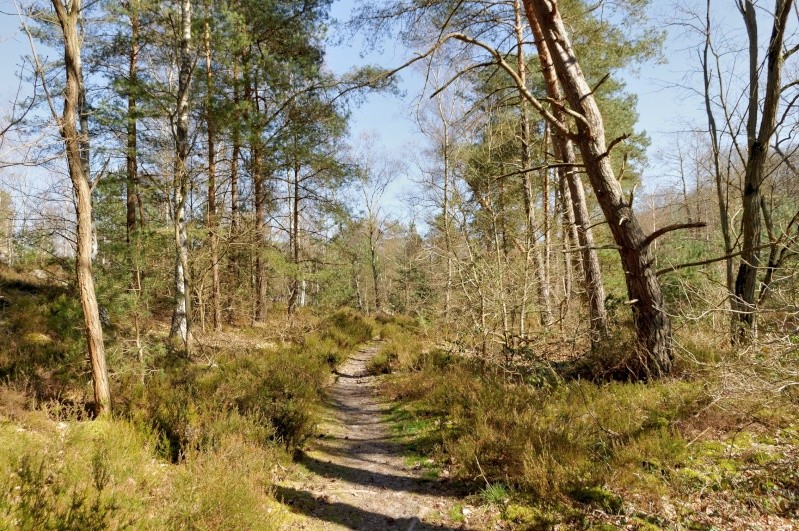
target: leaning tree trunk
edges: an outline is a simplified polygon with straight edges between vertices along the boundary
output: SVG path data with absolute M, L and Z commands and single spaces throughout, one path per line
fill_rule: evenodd
M 181 0 L 181 38 L 177 104 L 175 125 L 176 137 L 176 154 L 173 199 L 173 207 L 174 233 L 176 245 L 174 281 L 175 281 L 175 296 L 170 337 L 178 337 L 182 340 L 185 352 L 188 355 L 190 348 L 191 328 L 188 256 L 188 242 L 186 222 L 186 204 L 188 192 L 188 157 L 189 153 L 188 130 L 189 107 L 188 103 L 190 79 L 192 67 L 190 54 L 191 38 L 191 0 Z
M 577 232 L 590 320 L 591 340 L 593 345 L 606 334 L 607 322 L 605 307 L 605 294 L 600 265 L 594 242 L 582 181 L 576 170 L 576 157 L 572 140 L 555 129 L 552 135 L 555 154 L 558 161 L 567 165 L 559 167 L 558 171 L 568 187 Z M 561 103 L 564 99 L 549 49 L 545 42 L 542 29 L 536 18 L 528 10 L 528 16 L 538 52 L 540 65 L 546 86 L 548 97 L 553 101 Z M 565 121 L 565 113 L 553 104 L 553 114 L 559 121 Z
M 540 325 L 548 326 L 553 322 L 551 306 L 550 287 L 548 276 L 549 265 L 546 260 L 546 254 L 542 255 L 541 251 L 537 244 L 535 208 L 536 204 L 531 173 L 530 141 L 531 137 L 529 112 L 526 98 L 520 93 L 520 135 L 522 171 L 522 182 L 526 220 L 526 244 L 525 279 L 528 275 L 532 260 L 536 275 Z M 515 6 L 516 22 L 515 27 L 518 47 L 517 56 L 517 66 L 521 85 L 526 87 L 526 63 L 523 51 L 523 39 L 520 7 L 517 0 Z M 520 336 L 525 337 L 525 317 L 526 308 L 523 307 L 520 317 Z M 544 235 L 545 243 L 545 254 L 549 249 L 549 241 L 545 222 Z M 544 204 L 549 200 L 545 196 Z
M 102 331 L 92 272 L 92 219 L 91 188 L 88 181 L 88 134 L 85 128 L 79 133 L 76 123 L 85 113 L 85 109 L 81 109 L 81 102 L 85 101 L 85 91 L 81 66 L 79 25 L 81 6 L 80 0 L 73 0 L 65 6 L 60 0 L 52 0 L 64 38 L 64 62 L 66 69 L 66 82 L 63 112 L 59 125 L 65 148 L 69 173 L 75 197 L 77 223 L 76 274 L 80 300 L 84 316 L 84 328 L 91 367 L 92 380 L 95 399 L 95 412 L 98 416 L 111 415 L 111 401 L 105 357 Z
M 673 360 L 671 320 L 664 310 L 660 286 L 653 268 L 652 254 L 649 247 L 651 242 L 645 235 L 614 174 L 605 139 L 604 122 L 591 88 L 585 78 L 571 44 L 555 0 L 523 0 L 531 23 L 540 25 L 546 45 L 551 55 L 553 65 L 572 111 L 578 115 L 576 119 L 578 133 L 575 138 L 579 143 L 584 165 L 595 194 L 617 244 L 623 268 L 638 341 L 642 352 L 637 360 L 630 360 L 629 368 L 638 378 L 656 377 L 670 372 Z

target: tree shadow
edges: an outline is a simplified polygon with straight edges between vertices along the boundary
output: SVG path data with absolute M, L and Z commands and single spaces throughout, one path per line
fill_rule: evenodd
M 468 529 L 463 526 L 455 528 L 443 525 L 424 522 L 417 517 L 401 518 L 395 519 L 380 513 L 364 510 L 342 502 L 328 502 L 324 496 L 318 496 L 306 491 L 276 485 L 274 493 L 277 499 L 290 506 L 297 512 L 351 529 L 362 530 L 407 530 L 412 529 L 416 531 L 453 531 L 459 529 Z
M 467 485 L 449 482 L 443 483 L 437 480 L 420 478 L 412 475 L 405 476 L 374 471 L 330 462 L 326 462 L 303 453 L 298 458 L 297 462 L 316 475 L 329 479 L 335 479 L 369 487 L 378 487 L 389 490 L 446 497 L 461 497 L 469 492 Z

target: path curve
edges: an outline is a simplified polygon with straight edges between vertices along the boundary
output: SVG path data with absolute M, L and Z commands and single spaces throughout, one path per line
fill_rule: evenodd
M 336 380 L 329 393 L 326 418 L 320 427 L 321 437 L 312 442 L 299 460 L 292 478 L 276 486 L 276 497 L 290 506 L 299 519 L 291 524 L 290 529 L 325 530 L 351 529 L 370 530 L 430 530 L 469 529 L 462 523 L 449 522 L 448 514 L 459 497 L 438 481 L 425 479 L 405 464 L 403 445 L 390 435 L 384 416 L 386 405 L 382 403 L 377 391 L 377 378 L 365 373 L 367 363 L 379 350 L 380 342 L 372 342 L 354 353 L 336 374 Z

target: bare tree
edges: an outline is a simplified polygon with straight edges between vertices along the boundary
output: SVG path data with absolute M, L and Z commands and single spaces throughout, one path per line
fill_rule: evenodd
M 776 128 L 782 88 L 782 69 L 787 53 L 782 49 L 786 28 L 793 0 L 775 0 L 773 24 L 767 52 L 765 93 L 762 105 L 762 115 L 758 124 L 760 73 L 761 66 L 758 56 L 758 38 L 757 17 L 753 0 L 737 0 L 738 7 L 744 19 L 749 41 L 749 87 L 746 131 L 748 148 L 745 169 L 741 224 L 742 240 L 742 253 L 734 287 L 733 311 L 737 324 L 736 338 L 741 340 L 754 334 L 758 268 L 762 267 L 759 250 L 761 238 L 763 216 L 769 214 L 762 211 L 761 188 L 766 177 L 765 168 L 768 159 L 770 143 Z
M 779 167 L 790 165 L 789 158 L 781 154 L 780 144 L 791 137 L 789 118 L 795 115 L 795 106 L 799 97 L 788 92 L 797 82 L 783 74 L 785 62 L 799 47 L 786 45 L 786 35 L 791 11 L 796 7 L 793 0 L 775 0 L 773 11 L 768 14 L 772 26 L 764 61 L 760 57 L 759 17 L 756 2 L 749 0 L 735 0 L 746 30 L 746 59 L 747 73 L 744 85 L 736 92 L 736 83 L 739 77 L 725 57 L 727 53 L 713 38 L 710 0 L 706 0 L 704 14 L 692 13 L 698 22 L 692 26 L 701 31 L 703 39 L 700 57 L 703 80 L 703 95 L 719 214 L 719 221 L 724 244 L 726 283 L 732 315 L 731 330 L 733 341 L 743 342 L 756 337 L 756 312 L 768 293 L 774 274 L 790 254 L 785 252 L 789 232 L 799 219 L 799 213 L 781 229 L 772 219 L 773 204 L 763 192 L 767 180 Z M 740 233 L 736 235 L 731 224 L 739 199 L 741 208 Z M 763 248 L 769 248 L 769 261 L 765 264 L 761 257 Z M 789 130 L 786 138 L 780 138 L 781 129 Z M 763 232 L 768 236 L 768 244 L 762 244 Z M 735 256 L 740 256 L 736 273 L 734 262 Z M 741 173 L 743 183 L 734 183 Z
M 390 226 L 388 215 L 384 212 L 383 199 L 390 184 L 396 179 L 399 169 L 397 161 L 388 160 L 385 156 L 380 156 L 381 162 L 377 161 L 374 138 L 363 136 L 361 140 L 361 154 L 358 158 L 360 167 L 358 172 L 357 191 L 363 211 L 374 292 L 374 303 L 375 311 L 379 313 L 384 309 L 385 297 L 384 291 L 380 278 L 381 274 L 379 260 L 381 242 Z

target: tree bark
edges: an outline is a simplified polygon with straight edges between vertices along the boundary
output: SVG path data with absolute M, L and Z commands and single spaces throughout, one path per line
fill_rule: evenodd
M 582 181 L 576 169 L 577 158 L 572 140 L 556 129 L 552 127 L 553 143 L 556 159 L 569 165 L 558 168 L 559 174 L 568 186 L 570 200 L 577 231 L 577 240 L 581 250 L 580 254 L 589 313 L 592 345 L 597 343 L 607 333 L 607 318 L 605 308 L 605 294 L 600 265 L 590 224 L 590 219 Z M 542 73 L 546 86 L 548 98 L 556 102 L 566 103 L 549 49 L 540 24 L 529 9 L 529 2 L 525 2 L 525 6 L 537 49 Z M 565 122 L 565 114 L 558 106 L 553 105 L 553 116 L 561 122 Z
M 710 0 L 706 1 L 706 15 L 705 38 L 702 57 L 702 63 L 704 90 L 704 103 L 711 143 L 711 151 L 719 215 L 725 255 L 730 255 L 733 247 L 730 228 L 730 223 L 728 211 L 727 190 L 729 184 L 723 176 L 720 158 L 721 150 L 719 143 L 719 134 L 711 104 L 710 86 L 711 82 L 711 68 L 709 62 L 709 54 L 711 46 L 710 35 Z M 734 295 L 733 262 L 732 257 L 727 257 L 725 261 L 725 276 L 726 286 L 732 309 L 735 305 Z
M 136 229 L 137 188 L 138 182 L 137 153 L 137 104 L 135 92 L 130 86 L 128 92 L 126 132 L 126 213 L 126 242 L 130 245 L 132 236 Z M 128 5 L 131 28 L 131 41 L 129 57 L 128 82 L 131 86 L 136 82 L 137 74 L 139 47 L 138 37 L 139 28 L 138 1 L 130 0 Z M 135 287 L 137 275 L 133 272 L 133 282 Z
M 63 113 L 58 125 L 65 147 L 69 174 L 75 198 L 77 222 L 76 274 L 80 301 L 84 316 L 84 328 L 91 367 L 92 381 L 95 400 L 94 409 L 97 416 L 111 415 L 111 398 L 107 372 L 102 331 L 92 272 L 92 208 L 88 169 L 88 132 L 85 105 L 85 90 L 82 72 L 79 27 L 81 12 L 81 0 L 73 0 L 65 6 L 60 0 L 52 0 L 63 36 L 66 79 Z M 77 129 L 77 121 L 81 122 L 81 133 Z
M 539 308 L 539 322 L 545 326 L 551 324 L 552 320 L 550 289 L 547 272 L 547 264 L 537 244 L 535 208 L 535 200 L 531 172 L 527 171 L 531 167 L 530 156 L 530 121 L 527 101 L 524 96 L 520 93 L 520 130 L 522 173 L 522 182 L 526 220 L 526 278 L 532 260 L 532 264 L 535 270 Z M 523 52 L 523 41 L 520 6 L 517 0 L 515 6 L 516 22 L 515 26 L 518 49 L 517 56 L 517 67 L 522 86 L 526 86 L 526 64 Z M 523 314 L 520 318 L 520 335 L 525 335 L 525 317 Z
M 238 242 L 239 236 L 239 192 L 238 188 L 240 155 L 241 151 L 241 121 L 240 104 L 239 65 L 240 55 L 235 55 L 233 66 L 233 119 L 231 135 L 231 152 L 230 175 L 231 205 L 230 238 L 232 242 Z M 235 283 L 240 278 L 239 267 L 241 256 L 238 251 L 233 250 L 228 256 L 228 272 Z M 232 323 L 235 313 L 236 301 L 236 290 L 229 290 L 226 304 L 228 321 Z
M 757 274 L 761 264 L 760 256 L 761 226 L 761 186 L 765 177 L 764 169 L 768 156 L 770 142 L 776 127 L 781 91 L 782 70 L 784 59 L 782 49 L 787 22 L 793 0 L 775 0 L 774 19 L 767 55 L 765 96 L 762 106 L 762 117 L 758 128 L 759 94 L 759 72 L 757 19 L 753 0 L 741 0 L 739 6 L 743 15 L 749 40 L 749 64 L 750 68 L 747 125 L 748 152 L 745 170 L 741 225 L 743 251 L 734 287 L 735 291 L 733 310 L 735 340 L 744 341 L 753 337 L 756 329 L 755 325 Z
M 240 133 L 240 118 L 239 106 L 240 102 L 239 95 L 239 84 L 238 77 L 239 73 L 238 64 L 238 58 L 234 64 L 233 71 L 234 84 L 233 88 L 234 122 L 232 126 L 232 142 L 231 165 L 231 231 L 234 237 L 238 234 L 238 221 L 239 199 L 238 182 L 239 162 L 241 146 Z
M 255 254 L 256 298 L 255 321 L 262 322 L 266 320 L 267 310 L 266 297 L 267 289 L 264 250 L 266 231 L 265 217 L 266 213 L 266 183 L 261 159 L 262 155 L 260 143 L 257 139 L 253 144 L 251 149 L 252 157 L 252 167 L 254 186 L 255 214 Z
M 670 371 L 673 359 L 671 322 L 663 307 L 663 301 L 659 283 L 652 268 L 653 261 L 648 242 L 631 206 L 628 204 L 612 168 L 605 138 L 604 121 L 591 89 L 586 80 L 573 49 L 555 0 L 524 0 L 531 25 L 536 23 L 540 25 L 544 39 L 551 56 L 553 65 L 572 111 L 577 114 L 577 137 L 586 171 L 619 250 L 639 345 L 642 351 L 637 359 L 628 360 L 628 368 L 638 378 L 658 377 Z
M 446 262 L 445 296 L 444 305 L 444 329 L 447 337 L 450 329 L 450 316 L 452 304 L 453 259 L 452 254 L 452 245 L 450 211 L 451 181 L 451 152 L 449 123 L 445 115 L 442 103 L 442 98 L 439 93 L 436 97 L 437 110 L 442 123 L 441 154 L 443 164 L 442 209 L 443 225 Z
M 291 257 L 294 268 L 287 310 L 289 314 L 293 314 L 296 309 L 300 286 L 300 250 L 299 239 L 300 205 L 301 198 L 300 187 L 300 167 L 296 152 L 292 155 L 294 156 L 292 173 L 291 211 L 292 218 L 291 223 L 290 239 Z
M 379 278 L 379 264 L 378 249 L 379 233 L 378 220 L 371 213 L 368 223 L 369 237 L 370 265 L 372 273 L 374 292 L 375 313 L 380 313 L 383 308 L 383 302 L 382 291 Z
M 191 328 L 191 318 L 190 287 L 188 260 L 188 242 L 186 220 L 186 204 L 188 193 L 188 158 L 189 154 L 188 131 L 189 110 L 188 101 L 192 66 L 190 53 L 191 39 L 191 0 L 181 0 L 181 29 L 180 58 L 177 101 L 175 120 L 176 152 L 173 198 L 173 213 L 174 233 L 176 245 L 174 283 L 175 281 L 175 296 L 170 337 L 179 337 L 182 341 L 186 355 L 190 353 Z
M 208 163 L 208 226 L 211 260 L 212 285 L 211 290 L 212 322 L 214 331 L 219 331 L 222 325 L 221 304 L 221 291 L 219 265 L 218 238 L 218 226 L 216 202 L 216 159 L 215 155 L 216 145 L 216 118 L 213 113 L 213 81 L 211 44 L 210 9 L 209 1 L 205 0 L 205 49 L 206 71 L 206 91 L 207 95 L 206 112 Z

